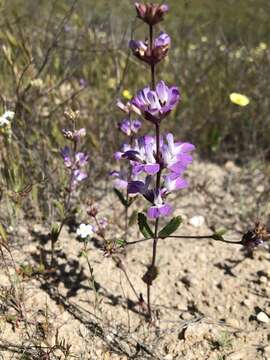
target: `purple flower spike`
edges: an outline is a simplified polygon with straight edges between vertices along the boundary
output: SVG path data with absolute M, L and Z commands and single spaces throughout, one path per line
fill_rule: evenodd
M 170 113 L 174 108 L 177 104 L 180 99 L 180 94 L 178 88 L 174 86 L 169 88 L 164 81 L 161 81 L 157 84 L 155 92 L 148 87 L 147 87 L 139 91 L 135 97 L 131 101 L 134 106 L 138 108 L 147 121 L 148 120 L 154 123 L 158 123 Z
M 118 128 L 125 134 L 128 136 L 132 136 L 132 135 L 137 133 L 140 129 L 142 125 L 140 120 L 136 119 L 136 120 L 125 119 L 118 124 Z
M 154 201 L 154 205 L 148 209 L 147 214 L 147 216 L 151 219 L 155 219 L 161 217 L 165 217 L 171 215 L 172 211 L 172 207 L 168 204 L 163 203 L 163 201 L 160 193 L 159 192 L 157 196 L 156 194 Z
M 70 171 L 71 177 L 71 186 L 70 191 L 74 191 L 79 183 L 84 180 L 88 177 L 87 173 L 81 170 L 87 163 L 88 161 L 88 155 L 85 154 L 81 152 L 75 153 L 68 147 L 66 147 L 61 150 L 61 154 L 64 160 L 64 164 L 68 169 Z

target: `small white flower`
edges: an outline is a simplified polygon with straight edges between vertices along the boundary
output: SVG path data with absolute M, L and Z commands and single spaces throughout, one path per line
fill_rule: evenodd
M 94 227 L 92 225 L 88 224 L 85 224 L 83 223 L 77 228 L 76 235 L 84 239 L 88 237 L 88 236 L 92 236 L 94 233 Z
M 7 111 L 1 116 L 0 117 L 0 125 L 1 127 L 10 125 L 10 120 L 13 120 L 15 113 L 11 111 Z

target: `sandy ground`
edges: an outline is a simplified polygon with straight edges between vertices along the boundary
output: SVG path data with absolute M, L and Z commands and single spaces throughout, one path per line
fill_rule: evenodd
M 270 252 L 266 247 L 258 248 L 252 255 L 238 245 L 226 244 L 206 239 L 173 239 L 159 240 L 157 262 L 159 274 L 152 288 L 153 307 L 156 320 L 154 326 L 147 323 L 123 272 L 118 268 L 111 257 L 104 257 L 101 239 L 92 239 L 89 243 L 88 259 L 94 272 L 94 283 L 91 278 L 86 258 L 80 255 L 84 244 L 77 239 L 74 233 L 65 228 L 57 245 L 57 265 L 52 271 L 40 271 L 39 264 L 48 257 L 49 245 L 46 239 L 46 230 L 39 223 L 20 227 L 12 245 L 12 252 L 16 264 L 30 265 L 35 270 L 33 274 L 11 274 L 11 279 L 16 285 L 15 293 L 10 290 L 10 281 L 3 270 L 1 274 L 0 329 L 0 355 L 4 359 L 132 359 L 243 360 L 270 359 Z M 197 161 L 189 171 L 190 189 L 182 192 L 174 201 L 176 207 L 175 215 L 182 215 L 183 224 L 176 232 L 180 235 L 203 235 L 212 233 L 213 226 L 217 229 L 227 229 L 225 239 L 240 241 L 243 232 L 262 214 L 268 214 L 268 199 L 269 187 L 266 175 L 254 167 L 244 170 L 229 161 L 224 167 Z M 146 289 L 142 277 L 150 260 L 152 248 L 151 241 L 128 247 L 117 255 L 122 261 L 137 291 L 145 297 Z M 114 197 L 108 192 L 101 201 L 102 215 L 109 217 L 111 233 L 119 231 L 119 205 Z M 200 215 L 206 220 L 199 226 L 190 225 L 190 218 Z M 135 227 L 130 229 L 130 241 L 141 238 Z M 66 345 L 71 345 L 70 356 L 65 356 Z M 16 301 L 19 297 L 21 302 L 19 310 Z M 46 357 L 49 347 L 54 350 Z M 6 253 L 6 261 L 10 260 Z

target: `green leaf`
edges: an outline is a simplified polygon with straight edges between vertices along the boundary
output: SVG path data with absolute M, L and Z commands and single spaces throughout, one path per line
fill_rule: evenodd
M 62 219 L 65 217 L 65 210 L 64 206 L 61 202 L 57 200 L 53 200 L 52 202 L 53 204 L 56 208 L 58 212 L 59 217 Z
M 52 226 L 51 231 L 51 237 L 52 241 L 56 242 L 58 238 L 59 234 L 60 226 L 56 223 L 55 222 Z
M 154 237 L 154 233 L 153 232 L 149 226 L 147 222 L 147 220 L 146 216 L 142 213 L 138 213 L 138 222 L 139 228 L 142 234 L 145 238 L 152 238 Z
M 181 216 L 177 216 L 170 220 L 164 228 L 158 233 L 159 238 L 165 238 L 169 236 L 177 230 L 180 225 L 182 221 Z
M 125 198 L 124 199 L 124 195 L 117 189 L 115 188 L 113 189 L 116 195 L 124 207 L 129 207 L 129 205 Z
M 115 243 L 119 246 L 124 246 L 126 243 L 127 242 L 123 239 L 119 239 L 115 240 Z

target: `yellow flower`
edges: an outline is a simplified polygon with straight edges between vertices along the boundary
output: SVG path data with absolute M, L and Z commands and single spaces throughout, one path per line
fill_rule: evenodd
M 248 97 L 244 95 L 237 93 L 231 93 L 230 95 L 230 99 L 233 103 L 243 107 L 248 105 L 250 101 Z
M 110 89 L 114 89 L 116 86 L 116 79 L 115 78 L 112 78 L 108 79 L 108 86 Z
M 261 51 L 265 51 L 267 48 L 267 44 L 263 42 L 260 42 L 259 47 Z
M 125 89 L 124 91 L 123 89 L 122 95 L 125 99 L 130 100 L 132 97 L 132 95 L 129 90 Z

